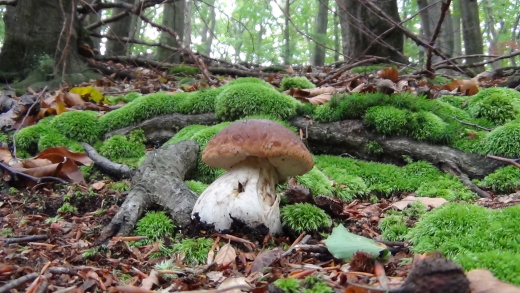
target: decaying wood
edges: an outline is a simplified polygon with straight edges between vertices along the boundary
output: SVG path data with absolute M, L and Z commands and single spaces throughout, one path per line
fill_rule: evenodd
M 195 166 L 199 148 L 195 141 L 189 140 L 159 148 L 148 155 L 146 161 L 137 169 L 132 181 L 132 189 L 109 225 L 104 228 L 96 243 L 101 244 L 114 235 L 128 235 L 133 229 L 135 224 L 145 211 L 153 205 L 158 205 L 162 207 L 169 213 L 177 227 L 183 227 L 191 222 L 191 212 L 197 198 L 196 194 L 185 185 L 184 178 Z

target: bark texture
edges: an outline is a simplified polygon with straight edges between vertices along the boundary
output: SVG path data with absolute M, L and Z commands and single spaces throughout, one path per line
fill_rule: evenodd
M 472 55 L 476 54 L 481 55 L 484 53 L 483 46 L 483 42 L 482 33 L 480 27 L 480 23 L 478 2 L 474 0 L 459 0 L 461 18 L 462 22 L 462 32 L 464 43 L 464 47 L 466 55 Z M 483 61 L 484 57 L 475 57 L 470 59 L 466 59 L 466 63 L 474 63 Z M 477 72 L 482 72 L 486 69 L 483 66 L 475 69 L 473 69 Z
M 358 0 L 336 0 L 340 17 L 340 22 L 342 33 L 343 54 L 350 60 L 358 60 L 367 55 L 386 57 L 392 60 L 404 63 L 408 61 L 402 56 L 403 48 L 404 36 L 402 32 L 396 29 L 390 24 L 384 21 L 376 14 L 371 11 Z M 397 4 L 395 0 L 387 1 L 375 1 L 374 3 L 399 23 L 400 21 Z
M 127 16 L 119 20 L 110 24 L 108 34 L 113 36 L 117 39 L 107 39 L 107 55 L 114 56 L 124 56 L 128 55 L 129 51 L 129 44 L 121 39 L 130 37 L 131 27 L 133 22 L 135 25 L 135 21 L 131 18 L 136 18 L 135 16 L 130 14 L 126 9 L 122 8 L 114 8 L 112 16 L 118 15 L 123 13 Z M 122 2 L 126 3 L 130 5 L 134 5 L 136 0 L 123 0 Z
M 133 229 L 137 221 L 147 209 L 155 205 L 161 206 L 169 213 L 177 227 L 184 227 L 191 222 L 191 212 L 197 198 L 196 194 L 184 184 L 184 177 L 195 167 L 199 148 L 196 142 L 190 140 L 160 148 L 148 155 L 146 161 L 141 165 L 132 179 L 132 188 L 116 215 L 112 219 L 111 223 L 104 228 L 97 242 L 101 243 L 114 235 L 128 235 Z
M 185 8 L 186 6 L 186 0 L 178 0 L 171 3 L 167 3 L 163 5 L 163 25 L 167 27 L 172 28 L 177 34 L 177 36 L 173 36 L 165 31 L 161 33 L 160 39 L 160 43 L 172 47 L 177 48 L 181 48 L 184 34 Z M 180 55 L 169 50 L 162 48 L 158 48 L 158 59 L 162 62 L 179 63 L 180 59 Z
M 318 12 L 316 20 L 316 38 L 319 43 L 315 44 L 314 52 L 312 60 L 312 65 L 317 66 L 323 66 L 325 62 L 325 47 L 321 44 L 325 44 L 327 35 L 328 12 L 329 6 L 328 8 L 329 0 L 318 0 Z

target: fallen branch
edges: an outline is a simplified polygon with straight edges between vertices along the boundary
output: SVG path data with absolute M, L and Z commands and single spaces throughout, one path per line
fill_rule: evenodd
M 514 166 L 518 168 L 520 168 L 520 159 L 511 159 L 497 156 L 491 155 L 487 155 L 487 157 L 495 160 L 505 162 Z
M 490 131 L 493 129 L 488 128 L 475 124 L 471 123 L 461 120 L 460 120 L 454 116 L 451 116 L 451 118 L 460 123 L 464 125 L 466 125 L 481 129 L 486 131 Z
M 15 288 L 29 281 L 31 281 L 37 278 L 39 274 L 35 273 L 31 273 L 31 274 L 26 275 L 19 278 L 11 281 L 4 285 L 0 287 L 0 293 L 10 292 L 10 290 Z
M 29 242 L 41 240 L 45 240 L 49 237 L 46 235 L 33 235 L 29 236 L 26 236 L 11 238 L 4 239 L 2 242 L 2 245 L 5 246 L 12 243 L 16 243 Z
M 81 143 L 86 152 L 87 156 L 94 161 L 95 166 L 97 167 L 105 173 L 111 176 L 115 177 L 119 179 L 127 178 L 131 178 L 133 176 L 134 172 L 126 165 L 113 162 L 107 158 L 99 154 L 93 147 L 86 143 Z

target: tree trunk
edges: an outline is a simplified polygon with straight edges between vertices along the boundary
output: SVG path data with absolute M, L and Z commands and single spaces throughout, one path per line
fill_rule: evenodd
M 434 0 L 417 0 L 419 11 L 420 9 L 421 27 L 423 30 L 424 35 L 423 36 L 426 42 L 429 42 L 434 34 L 436 28 L 438 24 L 441 14 L 442 1 Z M 435 45 L 438 48 L 447 56 L 452 56 L 454 49 L 454 40 L 453 33 L 454 35 L 453 25 L 450 12 L 448 11 L 441 26 L 441 30 L 436 40 Z M 436 63 L 442 60 L 440 56 L 434 55 L 432 59 L 432 63 Z
M 460 10 L 462 22 L 462 29 L 464 42 L 465 54 L 470 55 L 477 54 L 482 55 L 484 51 L 483 50 L 483 44 L 482 33 L 480 29 L 479 10 L 477 1 L 473 0 L 459 0 Z M 474 57 L 472 58 L 466 58 L 466 63 L 474 63 L 483 61 L 485 59 L 482 57 Z M 477 73 L 483 72 L 485 70 L 483 66 L 472 69 Z
M 454 34 L 454 40 L 453 57 L 455 57 L 462 56 L 462 34 L 456 32 L 460 32 L 462 31 L 461 14 L 459 10 L 460 5 L 459 4 L 460 0 L 456 0 L 455 2 L 454 0 L 454 11 L 452 16 L 453 28 L 455 33 Z
M 284 9 L 285 11 L 285 16 L 283 34 L 284 32 L 284 48 L 283 59 L 284 65 L 290 65 L 292 61 L 291 58 L 291 52 L 290 33 L 289 25 L 290 25 L 289 19 L 291 14 L 290 13 L 290 8 L 291 2 L 290 0 L 286 0 Z
M 75 15 L 76 1 L 66 0 L 26 1 L 19 1 L 15 7 L 8 6 L 4 15 L 5 31 L 4 45 L 0 54 L 0 72 L 3 81 L 22 80 L 27 78 L 26 83 L 55 79 L 59 81 L 64 80 L 76 83 L 84 80 L 88 77 L 75 73 L 84 72 L 86 67 L 78 53 L 78 46 L 80 42 L 80 25 Z
M 339 18 L 337 13 L 338 9 L 336 4 L 334 16 L 334 27 L 333 25 L 334 31 L 334 51 L 335 49 L 334 56 L 334 62 L 338 62 L 339 61 L 341 46 L 341 37 L 339 27 L 340 26 L 339 22 Z
M 160 43 L 166 45 L 176 48 L 181 48 L 184 34 L 185 9 L 186 5 L 186 0 L 178 0 L 171 3 L 164 4 L 163 19 L 163 25 L 167 27 L 171 28 L 177 33 L 177 37 L 171 35 L 167 32 L 162 32 L 160 38 Z M 179 63 L 180 61 L 180 54 L 173 52 L 170 50 L 162 48 L 158 48 L 158 58 L 160 62 Z
M 358 0 L 336 0 L 340 17 L 343 41 L 343 51 L 345 56 L 351 60 L 358 60 L 363 58 L 367 55 L 386 57 L 395 61 L 406 63 L 407 61 L 403 54 L 403 47 L 404 37 L 403 33 L 395 29 L 392 29 L 392 25 L 384 21 L 376 14 L 371 11 Z M 398 12 L 396 0 L 391 0 L 387 1 L 375 1 L 374 3 L 399 23 L 400 19 Z
M 127 16 L 115 22 L 112 22 L 109 27 L 108 35 L 111 35 L 119 39 L 108 39 L 106 47 L 106 55 L 111 56 L 127 56 L 129 52 L 129 43 L 120 38 L 128 38 L 130 35 L 132 20 L 136 16 L 131 15 L 123 8 L 114 8 L 113 11 L 112 16 L 114 16 L 125 12 Z M 122 2 L 132 5 L 135 5 L 135 0 L 123 0 Z
M 327 30 L 329 2 L 328 0 L 318 0 L 318 12 L 316 22 L 316 29 L 315 38 L 319 42 L 315 44 L 313 58 L 311 64 L 315 66 L 323 66 L 325 62 L 325 47 L 322 45 L 326 43 L 327 35 Z

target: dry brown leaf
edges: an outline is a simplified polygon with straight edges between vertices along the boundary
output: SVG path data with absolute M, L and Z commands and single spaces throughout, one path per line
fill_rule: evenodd
M 330 102 L 331 98 L 332 98 L 332 94 L 323 94 L 310 98 L 307 99 L 311 104 L 316 105 L 321 105 Z
M 393 82 L 397 82 L 399 78 L 399 73 L 395 68 L 391 67 L 387 67 L 382 69 L 377 72 L 378 76 L 383 79 L 388 79 L 392 81 Z
M 294 73 L 294 68 L 293 70 L 292 66 L 288 66 L 285 70 L 287 73 L 292 74 Z
M 279 258 L 282 254 L 284 252 L 282 249 L 278 248 L 274 248 L 274 249 L 261 252 L 255 259 L 251 267 L 251 273 L 260 272 L 266 267 L 270 266 L 272 262 Z
M 225 245 L 221 247 L 221 248 L 215 257 L 215 262 L 220 265 L 223 266 L 227 266 L 236 260 L 236 251 L 229 243 Z
M 63 102 L 64 102 L 66 106 L 71 107 L 82 105 L 84 105 L 85 102 L 79 94 L 75 93 L 71 93 L 67 92 L 68 93 L 62 93 L 63 97 Z
M 501 281 L 494 277 L 492 273 L 488 270 L 482 269 L 475 269 L 465 274 L 470 282 L 471 293 L 520 293 L 520 288 L 510 284 Z
M 92 162 L 92 161 L 89 157 L 82 153 L 77 153 L 69 151 L 66 147 L 62 146 L 58 146 L 60 147 L 49 148 L 37 154 L 38 155 L 34 158 L 47 158 L 47 155 L 53 154 L 57 154 L 67 158 L 71 159 L 78 164 L 88 166 L 93 163 Z
M 54 163 L 47 159 L 40 159 L 30 158 L 22 161 L 22 166 L 25 168 L 33 168 L 45 166 L 52 164 L 52 163 Z M 59 162 L 54 162 L 57 163 Z
M 474 95 L 479 92 L 479 89 L 475 80 L 455 80 L 450 83 L 444 86 L 443 89 L 445 89 L 449 91 L 453 91 L 456 90 L 459 92 L 463 93 L 468 96 L 470 96 Z
M 447 200 L 443 198 L 418 197 L 412 196 L 408 196 L 403 199 L 399 201 L 392 204 L 392 206 L 398 209 L 398 210 L 402 210 L 404 209 L 410 204 L 416 201 L 420 201 L 422 203 L 426 206 L 430 206 L 435 208 L 439 207 L 445 203 L 447 202 Z
M 244 289 L 248 291 L 254 288 L 248 283 L 246 278 L 244 277 L 229 277 L 220 284 L 217 288 L 220 291 L 224 291 L 228 293 L 242 293 Z
M 94 190 L 98 191 L 105 187 L 106 183 L 102 181 L 97 181 L 99 182 L 96 182 L 91 185 Z
M 152 269 L 150 273 L 146 278 L 142 280 L 141 287 L 142 288 L 147 290 L 151 290 L 154 285 L 159 285 L 158 273 L 157 272 L 155 269 Z
M 5 148 L 1 147 L 0 150 L 0 162 L 2 162 L 6 164 L 10 164 L 9 163 L 13 158 L 11 152 L 8 148 Z

